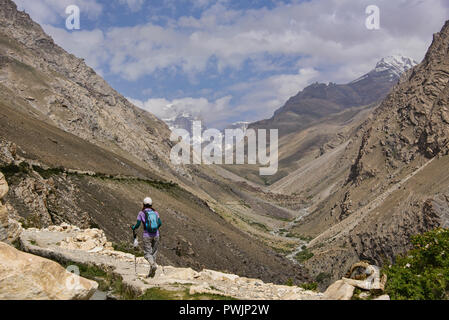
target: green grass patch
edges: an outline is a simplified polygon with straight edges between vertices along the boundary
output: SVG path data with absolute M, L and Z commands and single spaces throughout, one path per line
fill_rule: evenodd
M 68 175 L 79 176 L 89 176 L 103 180 L 121 181 L 130 182 L 137 182 L 144 183 L 158 190 L 169 191 L 181 189 L 177 183 L 160 180 L 145 179 L 141 178 L 115 176 L 110 174 L 99 173 L 95 173 L 92 175 L 85 173 L 68 172 L 64 167 L 54 167 L 45 169 L 38 165 L 33 165 L 32 167 L 26 162 L 22 162 L 18 165 L 12 164 L 0 166 L 0 170 L 5 176 L 9 184 L 12 183 L 12 177 L 22 177 L 31 173 L 32 169 L 45 179 L 49 179 L 50 177 L 60 175 L 64 173 Z
M 314 254 L 306 248 L 305 249 L 295 255 L 295 259 L 299 262 L 302 263 L 308 260 L 313 257 Z
M 18 165 L 14 164 L 10 164 L 6 165 L 0 167 L 0 173 L 1 171 L 4 175 L 8 183 L 11 183 L 12 178 L 15 177 L 20 177 L 22 176 L 30 173 L 30 167 L 27 162 L 22 162 Z
M 268 232 L 271 230 L 264 224 L 258 222 L 250 221 L 247 223 L 252 226 L 267 232 Z
M 305 290 L 314 291 L 316 291 L 318 287 L 318 284 L 315 282 L 310 282 L 312 283 L 304 283 L 299 286 Z
M 78 267 L 80 272 L 80 276 L 95 281 L 99 284 L 98 290 L 105 292 L 111 292 L 115 295 L 124 300 L 131 300 L 136 298 L 135 294 L 131 292 L 123 285 L 121 277 L 115 275 L 111 272 L 106 271 L 94 265 L 82 264 L 69 261 L 61 263 L 64 268 L 73 265 Z
M 127 253 L 134 255 L 138 257 L 143 257 L 144 255 L 144 253 L 142 249 L 140 248 L 136 249 L 129 243 L 125 242 L 115 243 L 114 241 L 113 246 L 113 247 L 115 251 L 119 251 Z
M 42 178 L 47 179 L 48 179 L 53 176 L 58 175 L 59 175 L 65 172 L 65 169 L 62 167 L 55 168 L 43 169 L 42 167 L 35 165 L 32 166 L 32 167 L 34 171 L 36 171 Z
M 287 280 L 285 284 L 287 286 L 293 286 L 294 284 L 293 280 L 294 279 L 291 278 L 287 279 Z
M 313 237 L 301 235 L 290 231 L 286 236 L 286 237 L 293 238 L 297 238 L 301 240 L 301 241 L 310 242 L 313 238 Z
M 276 252 L 280 254 L 286 255 L 292 252 L 293 248 L 292 249 L 282 248 L 276 247 L 272 247 L 272 249 Z

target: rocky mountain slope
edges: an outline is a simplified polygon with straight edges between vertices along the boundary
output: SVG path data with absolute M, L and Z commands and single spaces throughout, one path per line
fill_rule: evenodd
M 294 218 L 294 213 L 255 196 L 259 190 L 246 191 L 215 173 L 214 169 L 201 166 L 184 167 L 172 165 L 169 156 L 171 147 L 169 127 L 153 115 L 134 106 L 112 88 L 81 60 L 63 50 L 25 13 L 17 11 L 15 4 L 9 0 L 0 0 L 0 168 L 10 185 L 10 191 L 4 201 L 12 217 L 20 221 L 25 227 L 43 227 L 64 222 L 87 228 L 100 226 L 115 243 L 129 242 L 129 224 L 134 223 L 143 197 L 150 195 L 155 199 L 155 205 L 165 220 L 164 240 L 161 250 L 161 261 L 169 265 L 222 270 L 282 283 L 290 278 L 299 283 L 307 280 L 307 275 L 297 266 L 273 249 L 282 250 L 292 239 L 278 239 L 248 217 L 280 224 Z
M 341 153 L 340 159 L 353 159 L 353 165 L 343 170 L 345 179 L 331 187 L 327 195 L 309 208 L 309 215 L 296 227 L 295 231 L 315 238 L 307 245 L 312 255 L 305 263 L 314 274 L 329 273 L 336 279 L 354 261 L 364 259 L 379 265 L 408 249 L 410 236 L 438 226 L 447 226 L 449 215 L 449 158 L 448 149 L 449 129 L 447 100 L 449 93 L 449 22 L 447 22 L 440 33 L 436 34 L 423 62 L 406 73 L 388 96 L 351 138 L 350 142 Z
M 161 175 L 167 175 L 172 168 L 168 157 L 170 148 L 169 129 L 164 123 L 149 113 L 137 108 L 114 90 L 82 60 L 66 52 L 54 43 L 38 24 L 32 21 L 26 13 L 17 11 L 16 5 L 11 0 L 0 0 L 0 34 L 1 42 L 0 79 L 3 93 L 16 98 L 23 111 L 33 113 L 35 117 L 94 144 L 108 149 L 129 158 L 133 156 L 146 164 Z

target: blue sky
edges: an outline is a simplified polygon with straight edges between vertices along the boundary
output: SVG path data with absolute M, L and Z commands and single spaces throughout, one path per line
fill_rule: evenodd
M 431 41 L 433 33 L 439 31 L 449 13 L 447 0 L 334 0 L 288 1 L 254 0 L 243 1 L 215 0 L 15 0 L 19 7 L 27 12 L 66 50 L 84 59 L 117 90 L 137 105 L 163 118 L 173 116 L 173 110 L 190 112 L 203 118 L 208 126 L 220 128 L 232 122 L 241 120 L 252 121 L 269 117 L 290 97 L 314 81 L 345 83 L 353 80 L 372 69 L 378 60 L 391 54 L 402 54 L 421 61 Z M 79 5 L 81 12 L 81 30 L 68 31 L 65 27 L 65 8 L 72 4 Z M 381 30 L 368 30 L 365 26 L 365 7 L 373 4 L 380 7 Z

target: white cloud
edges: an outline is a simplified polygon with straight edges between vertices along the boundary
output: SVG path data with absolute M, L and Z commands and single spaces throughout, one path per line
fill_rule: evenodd
M 64 10 L 70 5 L 76 5 L 80 8 L 81 14 L 86 16 L 90 19 L 97 19 L 101 14 L 104 7 L 95 0 L 32 0 L 34 1 L 26 0 L 13 0 L 17 5 L 19 10 L 24 10 L 37 22 L 41 24 L 54 24 L 65 20 L 68 17 Z
M 225 89 L 227 91 L 243 96 L 240 100 L 240 104 L 235 105 L 231 104 L 232 95 L 227 95 L 213 101 L 203 97 L 199 98 L 194 98 L 188 97 L 179 99 L 169 100 L 163 98 L 153 99 L 149 99 L 146 101 L 130 98 L 127 99 L 137 106 L 156 115 L 162 119 L 172 118 L 181 113 L 186 111 L 195 116 L 201 117 L 209 128 L 214 127 L 221 129 L 229 123 L 227 119 L 236 118 L 241 114 L 250 111 L 253 117 L 246 120 L 257 120 L 269 116 L 287 100 L 290 96 L 294 95 L 308 84 L 320 74 L 314 69 L 300 69 L 297 74 L 283 75 L 273 76 L 263 80 L 240 83 Z
M 157 26 L 151 23 L 123 28 L 113 28 L 105 34 L 105 45 L 111 54 L 109 62 L 112 71 L 129 80 L 133 81 L 159 70 L 170 69 L 180 70 L 194 79 L 194 75 L 205 71 L 211 58 L 216 59 L 220 71 L 229 68 L 237 70 L 248 60 L 255 61 L 270 68 L 273 64 L 272 56 L 301 56 L 300 67 L 324 68 L 329 65 L 340 66 L 341 72 L 329 74 L 331 81 L 346 79 L 348 81 L 356 75 L 351 71 L 371 66 L 381 57 L 396 53 L 400 49 L 402 53 L 418 60 L 422 58 L 431 40 L 431 34 L 439 30 L 448 15 L 449 11 L 440 0 L 398 2 L 394 1 L 377 1 L 381 9 L 381 31 L 369 31 L 364 27 L 365 5 L 374 1 L 358 1 L 314 0 L 316 1 L 287 5 L 282 3 L 272 10 L 264 9 L 241 11 L 230 10 L 220 3 L 216 4 L 205 10 L 200 18 L 184 17 L 166 27 Z M 350 70 L 347 66 L 355 68 Z
M 165 27 L 149 23 L 132 27 L 122 27 L 105 30 L 101 47 L 109 51 L 109 59 L 105 61 L 113 72 L 131 81 L 137 80 L 146 75 L 165 69 L 180 70 L 194 79 L 194 75 L 205 71 L 211 58 L 216 59 L 220 71 L 229 68 L 237 70 L 249 59 L 268 69 L 276 67 L 272 57 L 298 57 L 300 68 L 310 67 L 324 69 L 329 66 L 337 67 L 340 71 L 324 73 L 332 81 L 345 79 L 349 81 L 363 70 L 367 71 L 380 57 L 400 52 L 418 60 L 422 58 L 431 40 L 431 34 L 439 30 L 449 13 L 445 0 L 414 0 L 400 1 L 378 0 L 315 0 L 291 4 L 278 3 L 274 9 L 230 10 L 221 0 L 204 10 L 200 18 L 182 17 Z M 21 6 L 25 6 L 34 18 L 51 23 L 62 15 L 67 4 L 76 3 L 84 10 L 89 10 L 93 16 L 101 13 L 101 6 L 96 1 L 80 0 L 16 0 Z M 374 3 L 381 7 L 381 31 L 368 31 L 364 25 L 366 5 Z M 66 35 L 65 43 L 78 42 L 78 46 L 91 47 L 92 43 L 88 41 L 84 44 L 75 38 L 81 39 L 83 35 L 72 33 Z M 118 0 L 134 8 L 140 7 L 145 0 Z M 208 5 L 210 1 L 204 0 L 197 5 Z M 79 52 L 89 52 L 90 49 L 79 48 Z M 53 35 L 59 32 L 54 29 L 48 31 Z
M 209 127 L 220 124 L 220 121 L 228 117 L 232 114 L 232 109 L 230 105 L 231 96 L 224 96 L 214 101 L 210 101 L 205 98 L 196 98 L 188 97 L 180 99 L 168 100 L 163 98 L 155 99 L 150 99 L 143 101 L 131 98 L 126 98 L 133 104 L 153 114 L 162 119 L 172 118 L 185 111 L 195 116 L 201 117 Z
M 159 72 L 166 74 L 184 73 L 193 82 L 210 67 L 210 59 L 216 61 L 219 72 L 229 69 L 238 73 L 249 60 L 256 71 L 280 70 L 284 73 L 266 78 L 258 78 L 227 88 L 221 88 L 221 97 L 242 96 L 238 101 L 197 98 L 187 98 L 170 101 L 163 99 L 142 102 L 143 106 L 157 115 L 161 106 L 176 103 L 179 107 L 213 114 L 209 120 L 217 123 L 235 113 L 252 111 L 254 116 L 270 116 L 273 110 L 280 107 L 288 97 L 295 94 L 312 80 L 339 82 L 348 82 L 369 71 L 381 57 L 393 54 L 403 54 L 418 60 L 422 59 L 432 39 L 432 33 L 439 31 L 449 14 L 449 8 L 446 0 L 403 0 L 399 1 L 381 0 L 319 0 L 295 2 L 289 5 L 278 1 L 273 9 L 232 10 L 224 1 L 203 0 L 197 6 L 205 9 L 199 18 L 187 16 L 174 20 L 163 27 L 150 22 L 142 25 L 70 33 L 49 27 L 45 28 L 63 47 L 86 59 L 93 67 L 100 68 L 102 64 L 112 73 L 130 81 L 136 81 L 147 75 Z M 34 1 L 16 0 L 40 19 L 51 21 L 55 11 L 61 13 L 62 3 L 72 2 L 76 0 L 44 0 Z M 365 7 L 373 4 L 380 6 L 381 28 L 378 32 L 365 29 Z M 283 58 L 297 61 L 295 69 L 300 71 L 296 74 L 281 68 L 278 61 Z M 141 6 L 144 0 L 118 0 L 132 8 Z M 96 1 L 78 0 L 79 4 L 96 4 Z M 58 4 L 48 10 L 50 4 Z
M 230 92 L 243 94 L 239 105 L 232 110 L 237 114 L 251 111 L 251 118 L 244 119 L 252 121 L 263 119 L 271 116 L 275 110 L 282 106 L 288 98 L 296 94 L 301 90 L 319 77 L 320 73 L 314 69 L 310 68 L 300 69 L 296 74 L 285 74 L 273 76 L 265 79 L 237 84 L 229 88 Z

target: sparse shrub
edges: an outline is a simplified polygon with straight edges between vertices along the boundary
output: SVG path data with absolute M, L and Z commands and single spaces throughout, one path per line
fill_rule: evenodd
M 319 276 L 316 277 L 316 281 L 319 283 L 325 283 L 325 282 L 330 280 L 331 278 L 331 274 L 323 272 L 317 275 Z
M 290 278 L 288 280 L 287 278 L 286 285 L 289 286 L 293 286 L 293 280 L 294 279 Z
M 19 165 L 11 164 L 0 167 L 0 172 L 2 172 L 8 182 L 9 184 L 10 182 L 10 178 L 15 177 L 13 176 L 19 175 L 28 174 L 30 170 L 28 163 L 22 161 Z
M 305 249 L 295 255 L 295 259 L 299 262 L 302 263 L 308 260 L 313 257 L 314 254 L 307 249 L 306 247 Z
M 311 282 L 313 283 L 304 283 L 299 286 L 305 290 L 316 291 L 318 286 L 319 285 L 315 282 Z
M 440 228 L 412 238 L 414 248 L 405 255 L 397 257 L 396 262 L 394 265 L 384 267 L 383 272 L 387 273 L 388 279 L 386 287 L 386 291 L 392 299 L 401 300 L 440 300 L 449 298 L 449 230 Z
M 264 231 L 269 232 L 270 230 L 266 225 L 258 222 L 250 221 L 249 222 L 250 225 L 260 229 Z
M 42 167 L 35 165 L 32 166 L 32 167 L 34 171 L 36 171 L 42 178 L 47 179 L 48 179 L 53 176 L 61 174 L 65 172 L 65 170 L 63 167 L 51 168 L 47 169 L 43 169 Z

